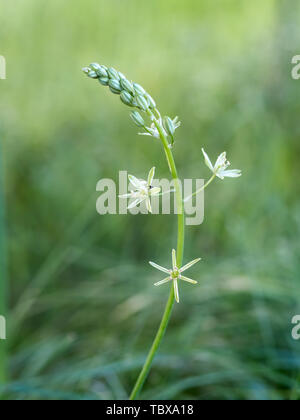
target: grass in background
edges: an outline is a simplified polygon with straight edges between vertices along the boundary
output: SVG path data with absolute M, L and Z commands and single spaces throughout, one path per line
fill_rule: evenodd
M 299 167 L 299 82 L 291 80 L 291 57 L 299 52 L 299 2 L 265 1 L 197 1 L 183 2 L 171 0 L 146 2 L 115 0 L 108 2 L 92 0 L 58 1 L 19 0 L 13 4 L 2 1 L 1 52 L 7 59 L 7 80 L 0 81 L 7 201 L 11 328 L 7 343 L 9 347 L 10 382 L 6 389 L 7 397 L 19 399 L 64 399 L 127 398 L 158 324 L 160 310 L 154 313 L 153 306 L 163 308 L 167 295 L 152 287 L 155 275 L 145 262 L 169 250 L 173 224 L 158 216 L 148 221 L 142 216 L 98 216 L 95 210 L 97 181 L 102 177 L 116 179 L 119 168 L 142 174 L 149 161 L 160 162 L 160 144 L 136 135 L 135 127 L 128 123 L 128 112 L 99 87 L 99 97 L 82 76 L 80 67 L 96 59 L 116 66 L 151 90 L 161 109 L 180 116 L 184 124 L 178 133 L 176 152 L 180 173 L 187 178 L 206 176 L 200 147 L 208 143 L 207 151 L 211 156 L 227 149 L 233 163 L 244 169 L 239 185 L 213 185 L 214 191 L 206 195 L 206 207 L 210 213 L 202 227 L 188 227 L 191 240 L 186 251 L 186 261 L 201 254 L 204 263 L 194 273 L 203 280 L 195 292 L 182 285 L 182 304 L 176 309 L 167 335 L 142 398 L 257 399 L 299 399 L 299 343 L 291 339 L 291 319 L 299 310 L 299 254 L 300 208 L 298 175 Z M 164 164 L 157 164 L 157 173 L 162 177 L 169 173 Z

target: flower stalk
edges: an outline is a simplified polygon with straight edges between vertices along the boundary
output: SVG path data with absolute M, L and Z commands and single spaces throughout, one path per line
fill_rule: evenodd
M 184 231 L 185 225 L 184 220 L 185 216 L 183 210 L 183 204 L 181 187 L 178 178 L 176 164 L 172 152 L 168 146 L 168 142 L 156 120 L 155 124 L 160 134 L 160 136 L 167 158 L 168 163 L 175 185 L 175 190 L 178 213 L 178 222 L 177 245 L 176 259 L 177 267 L 181 267 L 182 265 L 184 250 Z M 162 319 L 156 335 L 145 362 L 130 396 L 130 400 L 134 400 L 137 399 L 140 393 L 149 373 L 155 356 L 158 350 L 167 328 L 172 312 L 175 300 L 174 287 L 172 286 Z
M 213 174 L 209 180 L 201 187 L 192 194 L 185 198 L 184 201 L 184 202 L 188 202 L 191 198 L 197 195 L 204 190 L 213 182 L 216 177 L 216 174 Z
M 177 247 L 172 252 L 172 269 L 167 269 L 154 263 L 150 262 L 153 267 L 169 275 L 166 278 L 156 283 L 156 287 L 165 283 L 172 282 L 169 297 L 155 338 L 130 396 L 131 401 L 137 399 L 149 374 L 153 361 L 167 328 L 171 315 L 175 300 L 179 303 L 179 288 L 178 283 L 182 280 L 196 285 L 196 281 L 182 275 L 182 273 L 200 260 L 200 257 L 183 266 L 185 231 L 185 224 L 184 203 L 203 190 L 217 177 L 221 179 L 228 177 L 234 178 L 242 175 L 240 170 L 226 170 L 230 164 L 227 160 L 225 151 L 219 156 L 215 165 L 213 166 L 207 154 L 202 150 L 206 164 L 213 173 L 208 182 L 193 194 L 183 200 L 181 186 L 172 150 L 175 143 L 174 139 L 175 133 L 181 124 L 177 116 L 173 119 L 167 116 L 162 117 L 154 100 L 141 85 L 127 79 L 121 72 L 93 62 L 89 67 L 85 67 L 83 71 L 90 78 L 97 79 L 101 85 L 107 86 L 113 94 L 119 95 L 122 103 L 133 109 L 130 116 L 135 125 L 144 130 L 140 135 L 150 136 L 161 141 L 171 175 L 174 183 L 177 211 Z M 130 175 L 129 179 L 134 189 L 121 197 L 134 199 L 128 208 L 131 208 L 146 202 L 147 210 L 152 213 L 150 198 L 154 195 L 160 195 L 160 189 L 151 187 L 155 171 L 154 166 L 149 173 L 147 182 Z M 147 127 L 144 117 L 140 114 L 143 113 L 146 119 L 150 119 L 150 123 Z

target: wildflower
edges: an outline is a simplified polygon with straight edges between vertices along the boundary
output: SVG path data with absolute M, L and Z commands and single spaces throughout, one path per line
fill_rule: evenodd
M 190 262 L 181 268 L 179 269 L 177 266 L 176 256 L 176 252 L 173 248 L 172 253 L 172 269 L 167 269 L 158 265 L 153 262 L 149 262 L 151 266 L 169 275 L 168 277 L 156 283 L 155 282 L 155 286 L 159 286 L 170 281 L 173 281 L 174 292 L 177 303 L 179 302 L 178 280 L 182 280 L 192 284 L 197 284 L 198 282 L 182 275 L 182 273 L 197 263 L 202 259 L 198 258 Z
M 206 153 L 202 147 L 202 152 L 204 156 L 205 160 L 205 162 L 208 167 L 213 173 L 216 176 L 223 180 L 226 177 L 232 177 L 230 178 L 240 177 L 242 174 L 241 170 L 233 169 L 235 170 L 228 170 L 226 169 L 230 166 L 230 162 L 227 160 L 226 156 L 226 152 L 223 152 L 218 158 L 214 166 L 213 166 L 211 161 L 207 154 Z
M 159 187 L 153 187 L 152 184 L 154 178 L 155 172 L 155 166 L 150 170 L 147 181 L 139 179 L 132 175 L 128 176 L 130 182 L 135 189 L 131 189 L 129 194 L 119 195 L 120 198 L 129 198 L 134 199 L 128 207 L 128 209 L 134 208 L 140 204 L 145 201 L 147 209 L 152 214 L 151 200 L 151 196 L 158 196 L 161 190 Z

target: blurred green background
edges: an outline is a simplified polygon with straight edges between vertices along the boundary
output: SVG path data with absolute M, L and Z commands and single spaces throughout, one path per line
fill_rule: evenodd
M 185 262 L 202 255 L 203 261 L 189 272 L 190 276 L 200 280 L 199 287 L 181 286 L 181 305 L 176 305 L 170 326 L 141 397 L 147 399 L 300 399 L 300 343 L 291 339 L 291 318 L 300 311 L 300 243 L 299 155 L 300 151 L 299 99 L 300 83 L 291 78 L 291 58 L 300 52 L 300 2 L 279 0 L 153 0 L 148 2 L 133 0 L 16 0 L 12 2 L 1 0 L 0 52 L 7 60 L 7 80 L 1 80 L 1 120 L 0 131 L 5 180 L 6 236 L 8 263 L 7 278 L 2 274 L 1 282 L 8 294 L 5 313 L 8 319 L 7 358 L 1 341 L 0 375 L 5 383 L 1 390 L 4 399 L 127 399 L 155 333 L 168 295 L 168 287 L 153 288 L 160 275 L 147 264 L 150 259 L 169 266 L 170 252 L 176 241 L 176 218 L 172 216 L 99 216 L 95 211 L 97 181 L 101 178 L 118 179 L 118 170 L 127 170 L 143 178 L 153 164 L 161 178 L 169 176 L 160 144 L 150 138 L 137 136 L 137 129 L 128 118 L 129 110 L 106 89 L 82 74 L 81 67 L 95 61 L 115 67 L 132 79 L 142 84 L 156 100 L 162 113 L 172 116 L 178 115 L 183 123 L 177 134 L 175 157 L 182 178 L 206 178 L 210 175 L 203 162 L 201 146 L 213 157 L 226 150 L 234 168 L 243 168 L 243 177 L 237 180 L 216 181 L 206 192 L 205 224 L 187 228 Z

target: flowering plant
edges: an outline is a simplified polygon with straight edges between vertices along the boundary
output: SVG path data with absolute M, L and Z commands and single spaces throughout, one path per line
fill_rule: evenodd
M 183 200 L 181 187 L 173 154 L 174 140 L 175 133 L 181 124 L 178 117 L 172 118 L 168 116 L 162 117 L 153 98 L 146 91 L 142 86 L 127 79 L 124 74 L 116 70 L 93 62 L 90 66 L 83 68 L 84 73 L 89 77 L 97 80 L 101 85 L 108 86 L 112 93 L 120 96 L 121 101 L 133 110 L 130 115 L 134 123 L 145 131 L 138 134 L 150 136 L 161 141 L 174 184 L 178 218 L 177 248 L 172 250 L 172 269 L 167 269 L 153 262 L 149 263 L 155 268 L 165 273 L 168 276 L 154 285 L 158 286 L 166 283 L 172 282 L 170 293 L 163 316 L 152 346 L 149 352 L 144 365 L 129 398 L 133 400 L 137 398 L 149 373 L 155 355 L 158 349 L 168 324 L 175 300 L 179 304 L 179 289 L 178 284 L 181 280 L 193 284 L 198 282 L 182 275 L 182 273 L 201 260 L 198 258 L 183 266 L 185 217 L 183 204 L 204 189 L 217 177 L 222 180 L 226 177 L 234 178 L 241 176 L 241 170 L 227 170 L 230 164 L 227 160 L 225 151 L 220 155 L 214 166 L 203 148 L 202 150 L 205 162 L 213 174 L 211 178 L 201 188 Z M 120 197 L 133 199 L 128 208 L 132 208 L 145 202 L 148 211 L 152 213 L 151 202 L 151 197 L 160 194 L 160 188 L 151 186 L 155 172 L 155 166 L 149 172 L 147 181 L 128 175 L 132 188 L 129 193 Z M 150 123 L 146 125 L 145 118 L 149 119 Z

